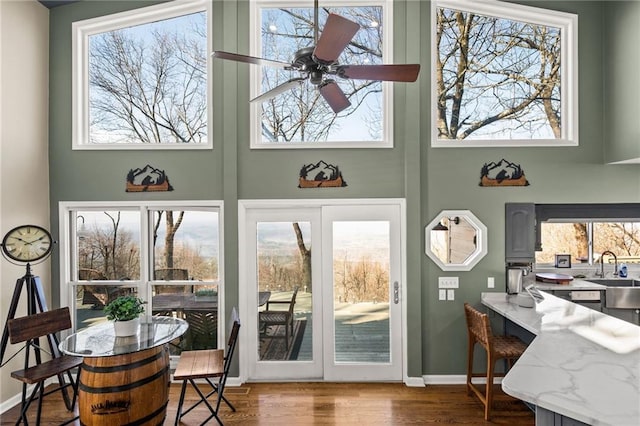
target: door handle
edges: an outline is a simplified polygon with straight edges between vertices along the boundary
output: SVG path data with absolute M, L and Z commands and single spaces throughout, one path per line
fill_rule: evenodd
M 396 280 L 394 283 L 394 304 L 398 304 L 399 302 L 399 284 Z

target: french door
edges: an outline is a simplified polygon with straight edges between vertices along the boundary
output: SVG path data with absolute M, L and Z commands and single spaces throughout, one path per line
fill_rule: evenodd
M 403 202 L 398 200 L 297 202 L 292 200 L 279 202 L 244 201 L 240 203 L 240 298 L 244 332 L 241 337 L 241 375 L 248 380 L 352 380 L 357 381 L 402 380 L 403 349 L 402 328 Z

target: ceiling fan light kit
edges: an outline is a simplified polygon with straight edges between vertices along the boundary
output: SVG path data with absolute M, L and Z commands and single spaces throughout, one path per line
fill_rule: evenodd
M 330 13 L 321 34 L 318 38 L 318 0 L 314 0 L 314 45 L 300 49 L 295 53 L 291 63 L 277 61 L 251 56 L 222 51 L 214 51 L 211 57 L 220 59 L 271 67 L 303 73 L 305 76 L 293 78 L 254 98 L 249 102 L 264 102 L 300 85 L 306 80 L 318 88 L 322 97 L 336 114 L 349 107 L 351 103 L 336 81 L 326 76 L 334 76 L 344 79 L 352 79 L 378 81 L 407 82 L 415 82 L 420 70 L 420 64 L 353 65 L 340 65 L 337 60 L 361 27 L 358 24 L 334 13 Z

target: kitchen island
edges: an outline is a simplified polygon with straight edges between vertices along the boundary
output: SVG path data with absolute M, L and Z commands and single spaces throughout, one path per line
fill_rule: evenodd
M 501 315 L 507 320 L 532 333 L 535 337 L 524 354 L 502 380 L 502 388 L 506 393 L 536 406 L 536 425 L 583 425 L 640 426 L 640 327 L 541 291 L 544 299 L 532 308 L 524 308 L 515 303 L 515 297 L 504 293 L 481 293 L 482 304 Z

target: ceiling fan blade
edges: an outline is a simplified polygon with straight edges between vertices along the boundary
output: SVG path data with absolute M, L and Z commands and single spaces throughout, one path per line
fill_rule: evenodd
M 244 55 L 222 51 L 215 51 L 210 55 L 214 58 L 229 60 L 233 60 L 233 61 L 253 64 L 258 65 L 263 65 L 278 68 L 286 68 L 291 66 L 291 64 L 283 62 L 264 59 L 262 58 Z
M 341 77 L 346 78 L 380 81 L 414 82 L 417 78 L 420 70 L 420 64 L 398 64 L 396 65 L 345 65 L 336 67 L 336 74 Z
M 336 114 L 349 107 L 351 104 L 347 97 L 336 82 L 331 79 L 320 86 L 319 89 L 321 94 L 325 100 Z
M 263 102 L 289 90 L 301 84 L 306 78 L 294 78 L 250 100 L 251 103 L 256 102 Z
M 313 54 L 314 60 L 322 64 L 331 64 L 335 62 L 360 28 L 358 24 L 340 16 L 335 14 L 329 14 L 321 35 L 318 41 Z

